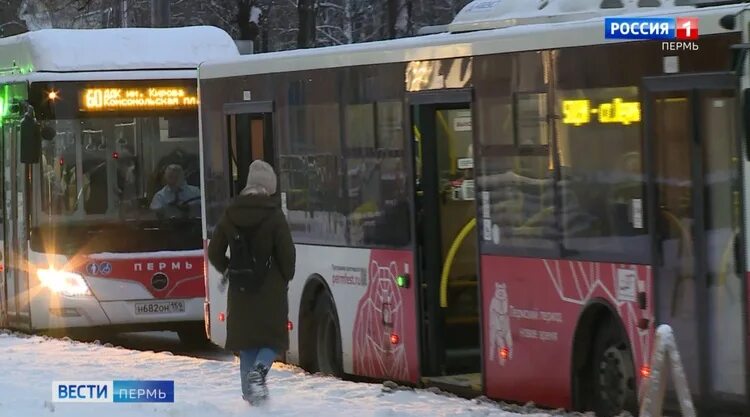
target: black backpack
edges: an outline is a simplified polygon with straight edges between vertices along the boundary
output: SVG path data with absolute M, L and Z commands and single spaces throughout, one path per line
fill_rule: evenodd
M 264 238 L 263 230 L 267 224 L 271 223 L 269 215 L 251 229 L 243 230 L 237 227 L 227 218 L 226 222 L 230 233 L 229 237 L 230 257 L 228 266 L 225 275 L 231 285 L 243 290 L 256 291 L 262 287 L 271 268 L 272 256 L 270 252 L 265 254 L 255 249 L 258 238 Z

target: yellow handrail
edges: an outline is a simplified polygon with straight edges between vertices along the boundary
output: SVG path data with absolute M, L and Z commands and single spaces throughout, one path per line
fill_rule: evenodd
M 443 309 L 447 307 L 447 291 L 449 274 L 452 267 L 453 261 L 456 253 L 466 237 L 476 225 L 476 218 L 472 218 L 461 230 L 460 232 L 454 240 L 449 250 L 444 263 L 441 276 L 440 289 L 440 305 Z

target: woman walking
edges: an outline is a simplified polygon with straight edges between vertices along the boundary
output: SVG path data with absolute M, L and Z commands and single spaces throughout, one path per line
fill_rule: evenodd
M 241 381 L 243 398 L 252 405 L 260 404 L 268 398 L 266 376 L 277 356 L 288 349 L 288 303 L 287 294 L 288 282 L 293 278 L 295 269 L 295 250 L 288 224 L 276 197 L 277 179 L 272 167 L 264 161 L 256 160 L 250 165 L 246 186 L 227 208 L 214 232 L 208 248 L 208 259 L 219 272 L 226 274 L 221 284 L 225 285 L 228 277 L 229 285 L 227 304 L 227 336 L 225 349 L 239 353 Z M 247 265 L 248 259 L 252 259 L 251 266 L 238 269 L 237 264 Z M 247 248 L 244 252 L 231 253 L 236 247 Z M 229 245 L 231 260 L 224 255 Z

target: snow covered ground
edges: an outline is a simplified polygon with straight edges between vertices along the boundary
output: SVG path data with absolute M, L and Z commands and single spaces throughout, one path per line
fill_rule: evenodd
M 264 408 L 251 408 L 240 398 L 238 365 L 230 361 L 219 361 L 172 355 L 168 352 L 154 353 L 64 340 L 14 334 L 0 330 L 0 417 L 66 416 L 87 417 L 156 416 L 179 417 L 269 416 L 382 417 L 392 416 L 417 417 L 457 416 L 462 417 L 512 417 L 517 415 L 491 402 L 461 399 L 424 390 L 390 389 L 378 384 L 353 383 L 329 377 L 311 376 L 296 368 L 276 363 L 269 376 L 271 400 Z M 73 380 L 104 381 L 118 379 L 175 380 L 175 402 L 167 404 L 79 403 L 52 403 L 52 380 Z M 528 416 L 545 417 L 550 415 L 522 407 L 514 408 Z

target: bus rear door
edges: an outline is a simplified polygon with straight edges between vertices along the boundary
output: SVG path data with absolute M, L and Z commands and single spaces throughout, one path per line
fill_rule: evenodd
M 747 369 L 746 276 L 741 248 L 743 248 L 741 158 L 738 125 L 737 77 L 733 74 L 676 75 L 647 78 L 644 83 L 645 126 L 647 158 L 649 212 L 652 244 L 656 325 L 664 323 L 672 326 L 694 400 L 706 411 L 738 406 L 747 408 Z

